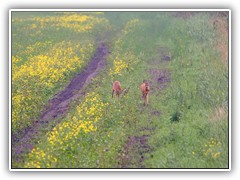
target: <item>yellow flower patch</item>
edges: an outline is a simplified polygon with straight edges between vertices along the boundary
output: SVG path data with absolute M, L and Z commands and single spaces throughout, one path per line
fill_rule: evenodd
M 65 28 L 73 30 L 76 32 L 83 32 L 88 31 L 93 29 L 96 25 L 104 23 L 109 24 L 108 20 L 105 18 L 101 18 L 89 15 L 84 15 L 80 13 L 65 13 L 62 15 L 53 16 L 41 17 L 37 17 L 29 19 L 26 19 L 31 22 L 34 22 L 25 28 L 28 30 L 35 30 L 35 29 L 39 31 L 39 30 L 44 29 L 50 27 L 52 27 L 58 30 L 60 30 L 57 28 Z
M 28 156 L 29 161 L 25 165 L 26 168 L 31 168 L 36 166 L 45 167 L 47 163 L 50 167 L 55 157 L 54 155 L 59 151 L 68 147 L 72 147 L 73 145 L 77 145 L 78 141 L 77 140 L 81 132 L 86 134 L 92 132 L 97 131 L 96 123 L 102 118 L 104 110 L 107 107 L 108 103 L 103 103 L 99 95 L 93 92 L 86 95 L 84 102 L 77 107 L 73 116 L 67 116 L 66 120 L 62 122 L 55 127 L 51 131 L 47 133 L 47 144 L 43 141 L 44 146 L 41 146 L 41 144 L 33 149 L 31 153 Z
M 12 95 L 12 115 L 13 128 L 19 128 L 19 123 L 25 124 L 22 121 L 28 121 L 29 116 L 34 109 L 32 108 L 36 105 L 42 103 L 42 97 L 46 95 L 41 92 L 46 89 L 51 89 L 55 87 L 58 82 L 59 82 L 67 76 L 72 72 L 81 67 L 86 59 L 89 59 L 94 50 L 93 44 L 89 43 L 87 46 L 83 46 L 79 43 L 77 44 L 69 41 L 69 42 L 64 41 L 54 45 L 48 43 L 51 48 L 48 52 L 42 54 L 30 56 L 26 63 L 18 67 L 15 64 L 22 60 L 17 56 L 13 56 L 13 65 L 12 80 L 14 89 Z M 35 51 L 29 48 L 29 53 Z M 15 122 L 20 122 L 16 124 Z
M 210 140 L 206 143 L 204 148 L 203 151 L 204 155 L 210 157 L 214 158 L 218 158 L 219 157 L 221 153 L 220 151 L 221 147 L 221 143 L 214 138 L 210 138 Z

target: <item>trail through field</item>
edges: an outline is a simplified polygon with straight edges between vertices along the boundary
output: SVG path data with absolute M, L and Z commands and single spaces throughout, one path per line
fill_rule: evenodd
M 136 135 L 130 136 L 124 146 L 121 154 L 119 157 L 119 166 L 122 168 L 146 168 L 144 165 L 144 160 L 146 159 L 146 155 L 151 153 L 152 149 L 148 142 L 148 138 L 154 133 L 155 127 L 153 123 L 152 116 L 157 116 L 160 118 L 161 113 L 149 104 L 148 106 L 142 106 L 144 105 L 139 106 L 139 110 L 143 113 L 150 112 L 150 117 L 145 121 L 148 121 L 148 127 L 139 127 L 136 132 L 143 135 L 140 136 Z M 170 77 L 170 73 L 167 69 L 163 68 L 159 69 L 159 65 L 164 67 L 164 64 L 166 64 L 171 60 L 171 56 L 166 48 L 159 49 L 160 55 L 156 60 L 153 60 L 148 71 L 150 74 L 151 79 L 149 79 L 149 83 L 151 88 L 150 97 L 153 92 L 156 96 L 160 96 L 161 90 L 165 88 L 167 84 L 171 81 Z
M 91 79 L 95 77 L 101 70 L 105 66 L 106 62 L 106 58 L 109 52 L 108 47 L 103 43 L 99 43 L 99 44 L 94 55 L 91 59 L 88 66 L 80 73 L 75 76 L 70 82 L 68 86 L 60 92 L 55 95 L 53 99 L 51 99 L 45 109 L 42 113 L 39 119 L 35 121 L 32 125 L 24 130 L 24 132 L 18 132 L 12 135 L 12 157 L 15 157 L 19 161 L 21 161 L 21 155 L 23 152 L 26 153 L 32 150 L 34 145 L 39 138 L 39 130 L 44 128 L 49 122 L 53 126 L 59 123 L 58 117 L 66 115 L 69 110 L 69 106 L 71 101 L 75 100 L 84 95 L 84 92 L 80 92 L 86 85 L 90 83 Z

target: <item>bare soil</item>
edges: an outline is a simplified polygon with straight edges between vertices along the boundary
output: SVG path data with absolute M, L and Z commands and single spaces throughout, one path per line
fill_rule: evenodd
M 60 92 L 55 95 L 53 99 L 50 100 L 45 109 L 37 120 L 33 122 L 31 126 L 26 128 L 25 130 L 12 135 L 12 158 L 18 161 L 22 161 L 21 156 L 22 153 L 26 153 L 31 151 L 39 138 L 39 130 L 43 131 L 45 127 L 50 123 L 53 127 L 61 121 L 60 117 L 64 117 L 69 110 L 69 106 L 71 101 L 75 100 L 84 95 L 84 92 L 80 92 L 86 85 L 90 83 L 91 79 L 95 77 L 101 70 L 105 66 L 106 62 L 106 58 L 109 52 L 108 47 L 104 43 L 100 43 L 95 53 L 91 59 L 88 66 L 80 73 L 75 76 L 70 82 L 68 86 Z
M 120 168 L 144 168 L 144 166 L 143 162 L 145 158 L 145 153 L 151 152 L 150 151 L 151 149 L 147 142 L 148 135 L 144 135 L 140 136 L 133 136 L 129 137 L 127 142 L 124 146 L 123 151 L 121 154 L 120 160 L 119 163 Z

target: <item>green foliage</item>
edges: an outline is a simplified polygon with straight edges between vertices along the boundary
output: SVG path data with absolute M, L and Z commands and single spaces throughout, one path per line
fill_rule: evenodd
M 145 167 L 150 168 L 228 168 L 228 114 L 228 68 L 219 59 L 215 46 L 215 42 L 218 37 L 216 31 L 210 22 L 212 17 L 209 13 L 205 12 L 195 14 L 186 19 L 175 17 L 169 12 L 106 12 L 102 17 L 108 18 L 111 26 L 106 35 L 104 30 L 98 31 L 108 44 L 111 53 L 108 57 L 106 66 L 83 91 L 100 94 L 102 102 L 110 104 L 104 111 L 102 119 L 97 122 L 98 130 L 90 133 L 80 133 L 76 143 L 66 149 L 57 148 L 56 152 L 59 158 L 57 162 L 51 167 L 64 168 L 122 168 L 122 160 L 131 168 Z M 111 97 L 111 82 L 119 80 L 123 88 L 130 88 L 127 94 L 121 97 L 119 101 Z M 150 80 L 151 88 L 148 106 L 144 106 L 141 98 L 140 85 L 144 79 Z M 93 37 L 86 33 L 86 38 L 78 36 L 73 32 L 62 31 L 58 32 L 63 36 L 54 35 L 50 29 L 51 34 L 46 34 L 46 38 L 52 37 L 55 43 L 57 38 L 64 39 L 68 33 L 72 33 L 71 38 L 87 39 Z M 147 144 L 150 148 L 144 151 L 141 145 L 134 143 L 130 147 L 129 140 L 133 137 L 140 137 L 147 136 Z M 128 65 L 123 67 L 119 73 L 111 74 L 114 68 L 114 61 L 121 59 Z M 169 78 L 168 82 L 158 80 L 159 76 L 163 74 L 164 70 L 170 71 L 165 78 Z M 74 114 L 74 110 L 81 102 L 81 100 L 72 104 L 68 117 Z M 46 146 L 46 137 L 43 137 L 37 147 Z M 168 55 L 172 59 L 166 62 L 162 59 L 162 55 Z M 130 159 L 126 160 L 125 153 L 128 149 Z M 131 20 L 136 20 L 137 24 L 131 24 Z M 144 161 L 138 160 L 144 155 Z M 27 163 L 30 156 L 26 156 Z M 126 31 L 128 24 L 130 28 Z M 164 89 L 159 87 L 164 85 Z

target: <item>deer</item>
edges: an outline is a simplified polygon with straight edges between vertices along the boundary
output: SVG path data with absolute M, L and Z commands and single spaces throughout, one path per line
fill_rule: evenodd
M 122 89 L 121 86 L 120 82 L 119 81 L 115 81 L 112 86 L 112 99 L 115 91 L 117 100 L 119 100 L 119 98 L 120 94 L 125 95 L 129 89 L 129 88 Z
M 148 99 L 150 88 L 149 83 L 145 80 L 144 80 L 140 87 L 142 93 L 142 97 L 144 101 L 144 106 L 147 105 L 148 105 Z

